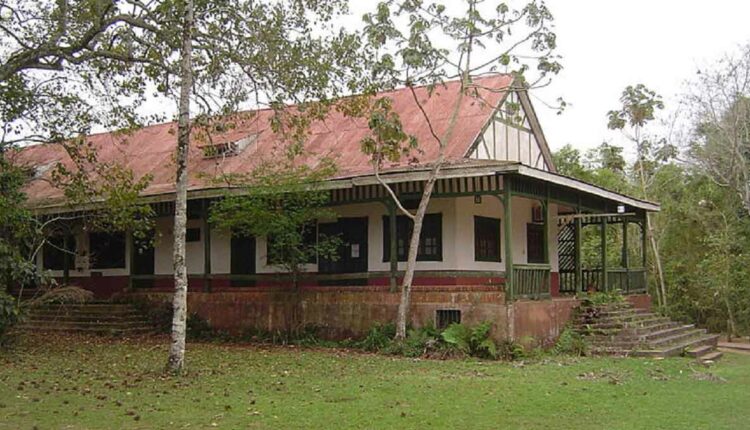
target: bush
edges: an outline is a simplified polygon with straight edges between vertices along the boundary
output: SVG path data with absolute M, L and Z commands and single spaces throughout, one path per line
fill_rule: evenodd
M 187 331 L 187 338 L 195 340 L 207 340 L 212 338 L 214 334 L 214 331 L 211 327 L 208 321 L 196 313 L 193 313 L 188 316 L 186 323 Z
M 556 343 L 553 349 L 554 352 L 558 354 L 564 355 L 585 356 L 588 351 L 588 345 L 582 335 L 578 333 L 570 328 L 566 328 L 561 334 Z
M 427 326 L 417 329 L 410 329 L 405 340 L 390 340 L 388 344 L 382 349 L 384 353 L 409 357 L 431 356 L 436 353 L 440 354 L 443 345 L 440 338 L 440 332 L 431 326 Z
M 396 331 L 395 324 L 391 323 L 382 325 L 377 324 L 370 328 L 366 337 L 356 344 L 358 347 L 371 352 L 377 352 L 382 350 L 390 344 L 395 336 Z
M 452 324 L 442 333 L 442 337 L 445 342 L 467 355 L 482 358 L 496 359 L 498 355 L 497 346 L 494 341 L 490 338 L 490 334 L 492 323 L 487 321 L 471 328 L 462 324 Z
M 523 345 L 515 341 L 511 340 L 504 340 L 499 342 L 497 350 L 497 358 L 508 361 L 511 361 L 523 359 L 527 357 L 527 353 Z
M 7 338 L 7 333 L 9 329 L 20 321 L 22 316 L 17 300 L 11 296 L 3 292 L 0 292 L 0 345 L 4 345 Z
M 51 304 L 82 304 L 90 302 L 94 299 L 94 293 L 88 290 L 74 286 L 64 286 L 51 289 L 27 303 L 30 306 L 37 306 Z
M 613 291 L 611 292 L 597 292 L 587 295 L 583 298 L 582 303 L 585 306 L 598 306 L 621 303 L 625 302 L 625 297 L 618 291 Z

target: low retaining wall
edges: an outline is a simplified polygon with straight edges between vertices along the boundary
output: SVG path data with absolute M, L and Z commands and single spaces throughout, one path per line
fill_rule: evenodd
M 188 312 L 197 314 L 208 321 L 213 328 L 238 334 L 247 329 L 281 330 L 291 328 L 295 313 L 299 324 L 320 326 L 327 337 L 338 339 L 362 337 L 375 324 L 383 324 L 396 321 L 400 292 L 390 292 L 388 287 L 370 286 L 351 287 L 304 287 L 297 293 L 281 288 L 256 288 L 230 292 L 188 292 Z M 483 286 L 416 286 L 412 288 L 411 324 L 416 327 L 435 324 L 436 311 L 440 309 L 460 309 L 462 322 L 471 325 L 491 320 L 493 324 L 493 336 L 496 340 L 513 339 L 535 346 L 550 346 L 563 330 L 579 300 L 572 298 L 555 298 L 543 300 L 519 300 L 506 305 L 504 293 L 495 287 Z M 133 291 L 128 296 L 154 302 L 171 301 L 172 293 Z M 649 309 L 650 295 L 635 295 L 628 298 L 636 307 Z
M 337 339 L 362 336 L 375 324 L 385 324 L 396 320 L 400 294 L 389 291 L 388 287 L 360 286 L 356 287 L 306 287 L 295 293 L 286 289 L 258 288 L 233 292 L 188 292 L 188 311 L 208 320 L 211 326 L 217 329 L 238 333 L 250 327 L 272 330 L 289 328 L 296 307 L 299 324 L 323 327 L 327 336 Z M 504 293 L 495 287 L 479 286 L 446 286 L 430 287 L 416 286 L 412 288 L 411 324 L 416 327 L 435 324 L 435 314 L 438 309 L 461 309 L 462 323 L 475 324 L 488 320 L 493 322 L 493 336 L 498 339 L 507 338 L 507 312 Z M 128 296 L 153 301 L 171 301 L 171 294 L 158 292 L 132 292 Z

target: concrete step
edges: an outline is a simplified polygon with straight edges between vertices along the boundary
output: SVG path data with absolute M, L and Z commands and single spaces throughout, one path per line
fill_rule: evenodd
M 37 327 L 46 327 L 73 328 L 79 328 L 98 327 L 106 329 L 129 328 L 134 327 L 149 326 L 148 322 L 144 320 L 127 322 L 53 322 L 33 320 L 27 320 L 21 325 L 25 325 Z
M 704 345 L 689 349 L 686 351 L 686 355 L 688 356 L 697 358 L 710 353 L 714 350 L 713 346 L 709 345 Z
M 628 327 L 624 329 L 629 335 L 639 336 L 654 332 L 682 326 L 680 325 L 682 324 L 668 320 L 666 321 L 658 321 L 653 323 L 632 327 Z
M 719 336 L 717 335 L 704 335 L 700 337 L 688 339 L 682 342 L 666 346 L 660 349 L 656 348 L 648 349 L 640 349 L 632 351 L 632 355 L 646 357 L 671 357 L 681 355 L 686 350 L 695 348 L 706 345 L 716 346 Z
M 672 336 L 678 335 L 692 330 L 696 330 L 694 324 L 689 324 L 685 325 L 677 325 L 673 327 L 665 328 L 666 329 L 648 331 L 637 336 L 637 338 L 645 341 L 650 342 L 671 337 Z
M 690 339 L 699 338 L 706 335 L 706 331 L 702 329 L 692 329 L 672 335 L 646 341 L 651 348 L 655 349 L 676 344 L 679 344 Z
M 70 308 L 61 306 L 56 308 L 34 307 L 26 308 L 27 312 L 31 312 L 49 314 L 77 314 L 81 313 L 88 314 L 117 314 L 138 313 L 137 309 L 130 307 L 120 307 L 111 309 L 95 308 L 80 308 L 82 307 Z
M 720 351 L 713 351 L 706 354 L 699 356 L 698 358 L 701 362 L 705 363 L 710 362 L 714 362 L 720 359 L 723 355 L 724 354 Z
M 117 315 L 87 315 L 83 316 L 73 315 L 51 315 L 29 314 L 25 317 L 30 320 L 43 321 L 47 321 L 51 323 L 58 322 L 108 322 L 121 322 L 142 321 L 144 317 L 138 314 L 132 314 L 123 316 Z
M 129 332 L 133 331 L 142 332 L 147 332 L 153 330 L 149 325 L 145 324 L 124 326 L 120 325 L 115 326 L 111 325 L 53 325 L 33 323 L 25 323 L 19 324 L 17 328 L 21 330 L 46 331 L 95 332 Z

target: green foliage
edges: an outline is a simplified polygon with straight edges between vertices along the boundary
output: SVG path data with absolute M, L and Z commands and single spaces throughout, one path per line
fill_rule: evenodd
M 441 335 L 444 341 L 456 348 L 460 351 L 470 356 L 494 359 L 498 356 L 497 346 L 490 336 L 490 332 L 492 327 L 492 323 L 488 321 L 472 327 L 461 324 L 454 323 L 444 330 Z
M 442 341 L 441 343 L 440 332 L 432 326 L 427 326 L 415 329 L 413 328 L 408 330 L 406 338 L 401 340 L 391 338 L 390 343 L 382 349 L 383 353 L 408 357 L 420 357 L 424 356 L 429 357 L 444 358 L 450 351 Z
M 22 315 L 17 300 L 4 292 L 0 292 L 0 346 L 3 345 L 8 330 L 13 326 L 20 321 Z
M 326 160 L 318 168 L 297 165 L 292 157 L 275 163 L 264 163 L 248 175 L 241 177 L 223 178 L 233 182 L 235 186 L 243 189 L 243 193 L 229 193 L 221 200 L 211 205 L 210 222 L 220 228 L 231 231 L 235 234 L 268 238 L 268 260 L 274 262 L 292 274 L 296 283 L 298 273 L 303 271 L 304 265 L 319 258 L 337 259 L 341 239 L 335 236 L 330 237 L 316 234 L 317 220 L 335 219 L 336 215 L 328 206 L 329 192 L 320 188 L 323 180 L 331 177 L 336 169 L 332 161 Z
M 377 324 L 373 325 L 368 332 L 367 336 L 358 343 L 357 346 L 367 351 L 373 352 L 377 352 L 388 346 L 392 341 L 395 335 L 396 329 L 394 323 L 389 323 L 383 325 Z
M 511 361 L 523 359 L 527 357 L 527 351 L 522 344 L 512 340 L 503 340 L 497 344 L 497 358 L 508 361 Z
M 622 108 L 618 110 L 612 110 L 608 112 L 608 127 L 611 129 L 622 129 L 627 126 L 634 127 L 642 127 L 648 122 L 655 119 L 655 111 L 665 108 L 661 96 L 660 96 L 642 84 L 638 84 L 634 86 L 631 85 L 626 87 L 621 96 L 620 101 L 622 104 Z
M 608 292 L 597 292 L 589 294 L 585 294 L 582 298 L 582 306 L 598 306 L 614 304 L 623 303 L 625 302 L 625 298 L 620 292 L 616 291 L 612 291 Z
M 579 356 L 585 356 L 588 351 L 588 345 L 583 336 L 567 326 L 560 335 L 553 349 L 556 354 Z
M 187 332 L 187 338 L 193 340 L 209 340 L 214 337 L 215 333 L 208 320 L 205 319 L 196 313 L 191 313 L 188 317 L 186 322 Z

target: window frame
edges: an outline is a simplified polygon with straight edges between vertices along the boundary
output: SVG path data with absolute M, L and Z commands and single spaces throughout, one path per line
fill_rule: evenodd
M 498 263 L 502 262 L 502 219 L 498 218 L 474 215 L 474 261 L 479 262 L 485 262 Z M 496 232 L 497 236 L 497 256 L 488 256 L 480 255 L 481 248 L 478 239 L 480 237 L 486 237 L 484 230 L 480 231 L 482 227 L 488 228 L 486 230 Z M 488 225 L 483 226 L 479 225 L 482 223 L 496 223 L 496 226 L 489 227 Z
M 417 261 L 443 262 L 443 218 L 441 212 L 425 214 L 424 218 L 417 257 Z M 407 261 L 408 253 L 408 244 L 411 238 L 413 221 L 405 215 L 398 215 L 396 219 L 397 261 L 402 262 Z M 388 214 L 382 217 L 383 225 L 383 262 L 390 262 L 390 220 Z M 437 242 L 432 246 L 436 247 L 437 252 L 434 254 L 429 254 L 425 255 L 423 251 L 426 247 L 425 240 L 434 238 Z M 399 240 L 403 240 L 403 246 L 399 248 L 398 244 Z
M 127 239 L 124 232 L 91 232 L 88 236 L 89 242 L 90 270 L 122 269 L 127 268 Z M 92 240 L 98 237 L 109 237 L 108 245 L 101 249 L 105 249 L 111 251 L 117 249 L 112 242 L 112 238 L 119 238 L 122 245 L 121 250 L 122 256 L 115 259 L 107 259 L 106 264 L 101 263 L 94 252 L 94 244 L 102 241 Z

